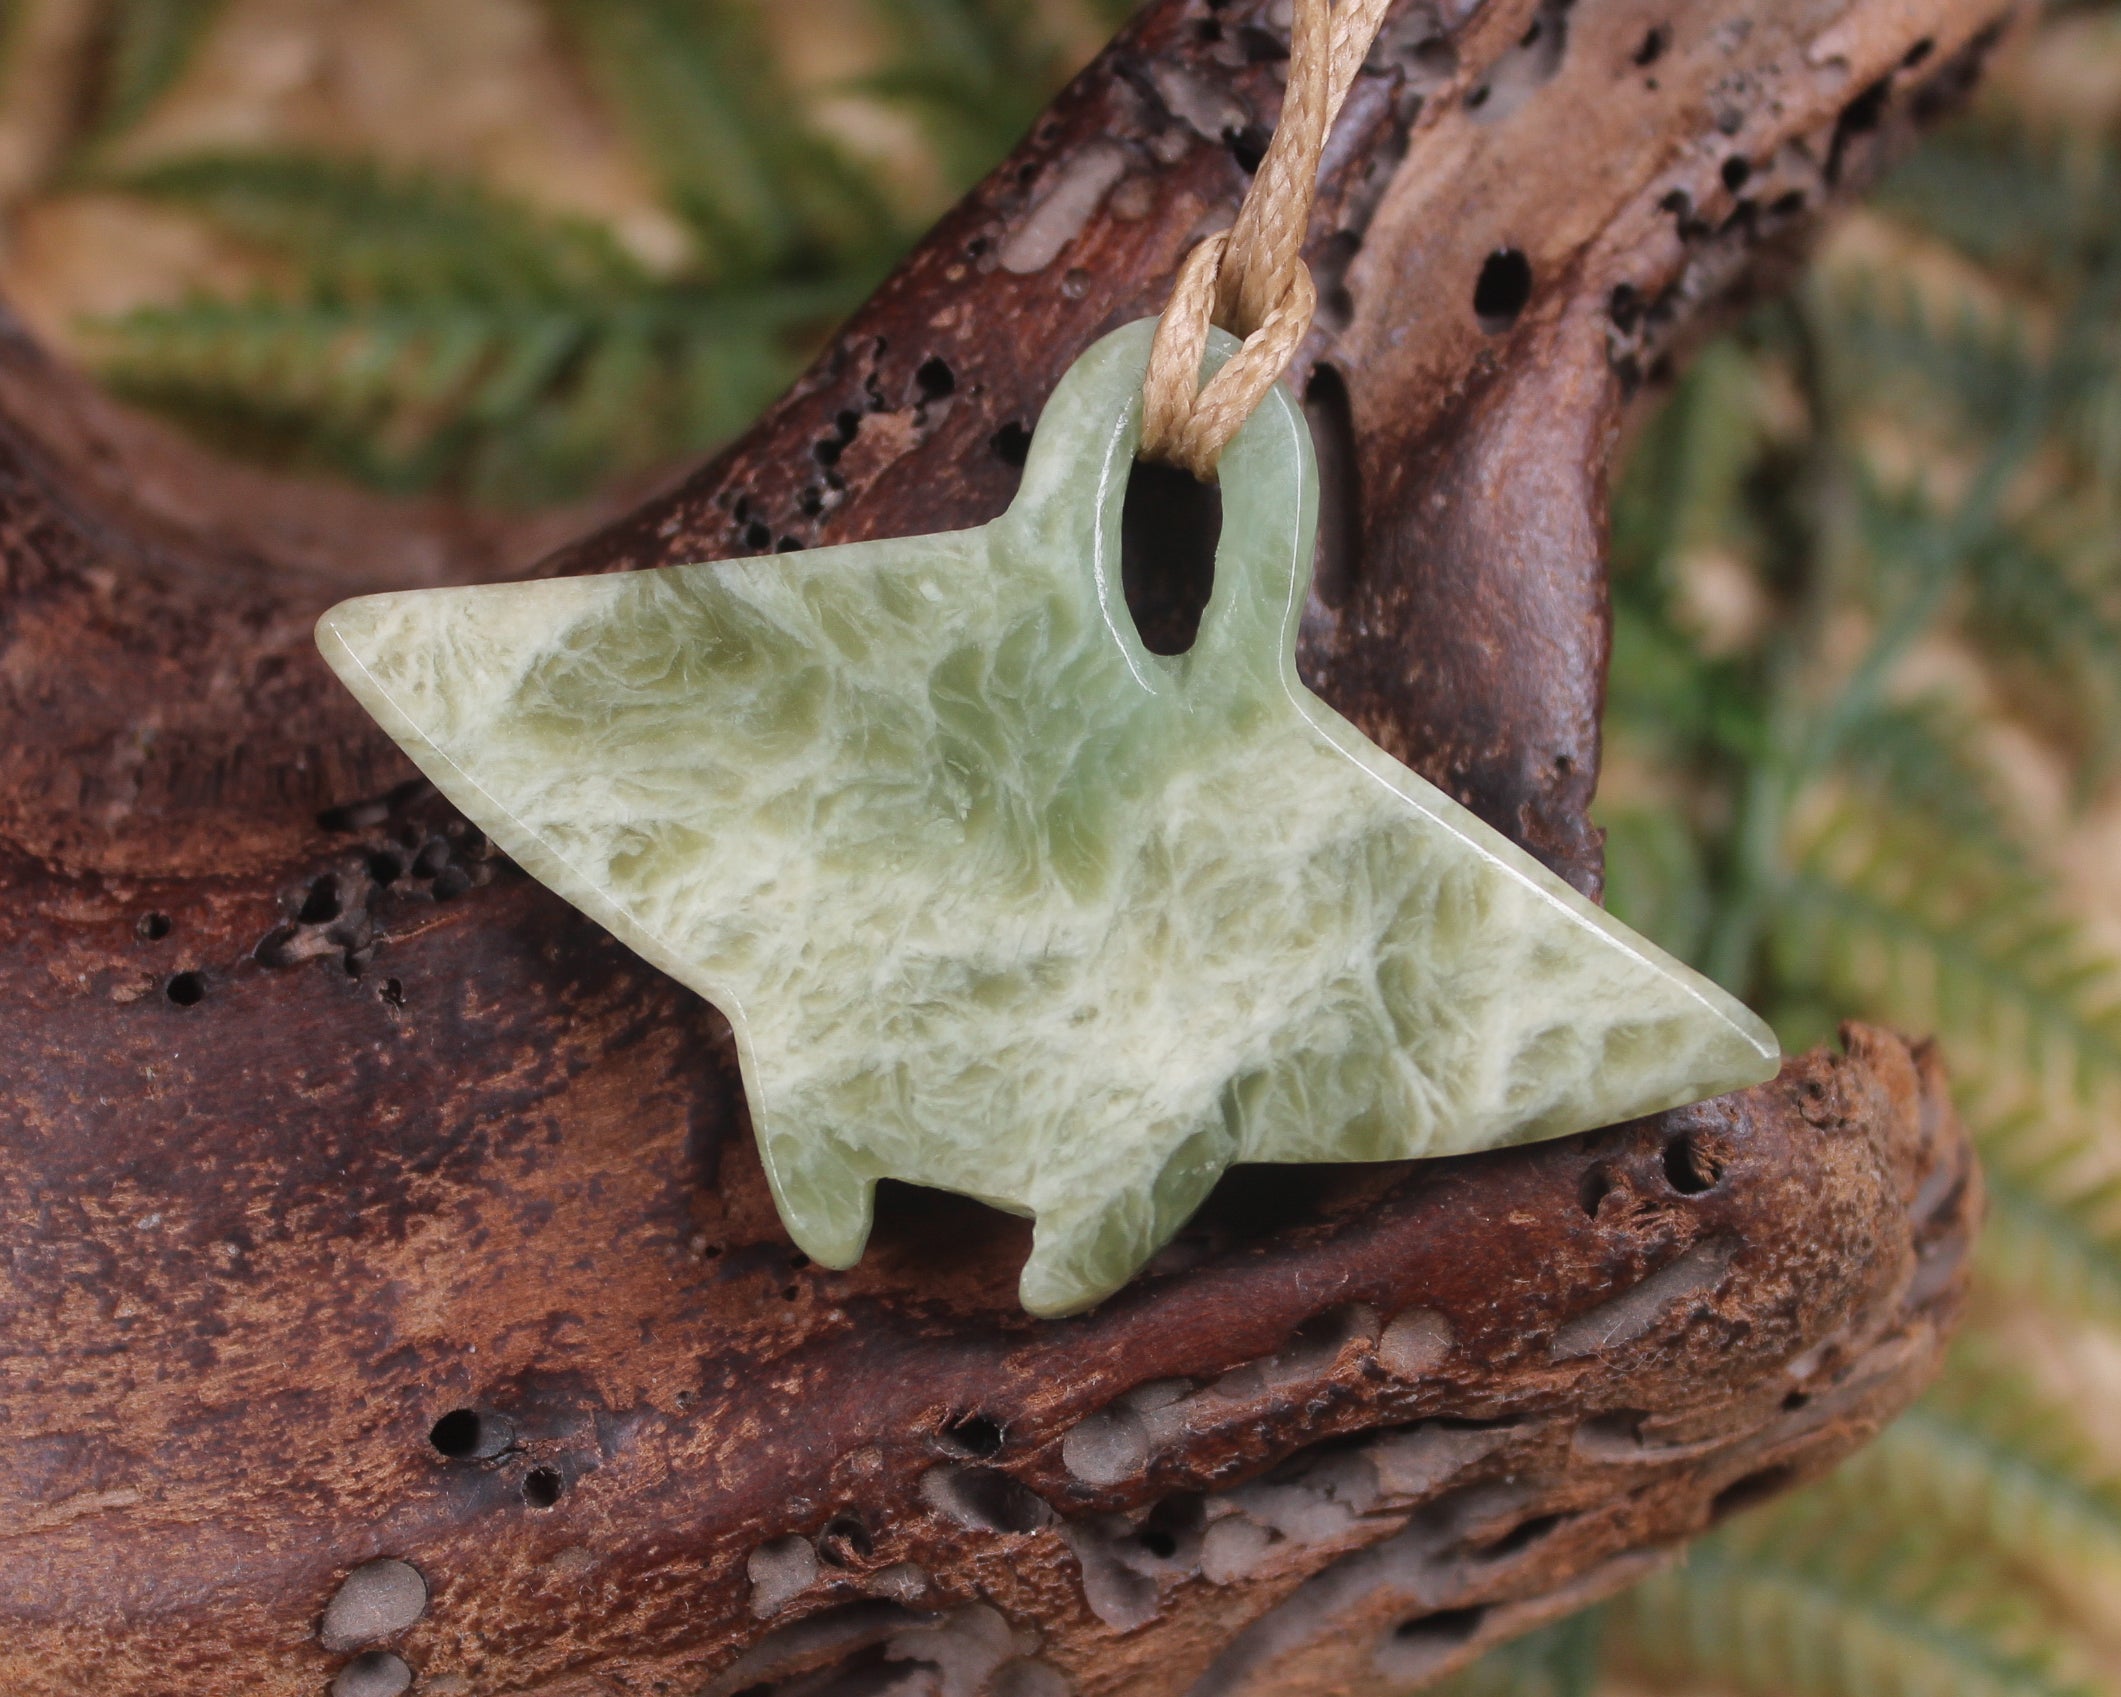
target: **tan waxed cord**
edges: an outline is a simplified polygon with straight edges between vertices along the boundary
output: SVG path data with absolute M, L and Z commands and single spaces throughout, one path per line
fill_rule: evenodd
M 1155 333 L 1145 381 L 1141 457 L 1184 467 L 1204 481 L 1213 480 L 1220 455 L 1289 364 L 1310 326 L 1317 296 L 1301 251 L 1315 197 L 1319 165 L 1328 133 L 1372 45 L 1390 0 L 1295 0 L 1288 82 L 1278 125 L 1232 227 L 1199 243 L 1185 261 Z M 1211 322 L 1243 337 L 1243 345 L 1204 387 L 1199 374 Z

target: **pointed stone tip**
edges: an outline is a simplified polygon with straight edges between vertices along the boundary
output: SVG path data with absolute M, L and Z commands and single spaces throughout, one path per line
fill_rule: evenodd
M 435 592 L 415 591 L 376 594 L 348 599 L 326 610 L 317 620 L 313 633 L 318 652 L 345 688 L 424 770 L 429 740 L 422 728 L 407 717 L 377 674 L 387 663 L 405 622 L 397 616 L 407 602 Z
M 382 596 L 363 596 L 340 602 L 325 611 L 316 622 L 313 633 L 318 650 L 342 679 L 347 678 L 349 669 L 358 665 L 361 652 L 360 637 L 373 631 L 375 624 L 373 603 L 387 598 Z
M 1778 1036 L 1770 1025 L 1735 995 L 1698 970 L 1659 954 L 1665 972 L 1690 987 L 1698 1008 L 1692 1019 L 1705 1038 L 1693 1100 L 1701 1100 L 1764 1083 L 1778 1076 L 1784 1057 Z
M 376 593 L 349 598 L 331 606 L 317 620 L 315 630 L 320 646 L 324 644 L 328 634 L 345 640 L 376 629 L 384 609 L 403 605 L 410 598 L 424 593 L 416 591 Z
M 1785 1057 L 1777 1035 L 1764 1019 L 1732 997 L 1724 1014 L 1729 1028 L 1724 1075 L 1717 1081 L 1714 1095 L 1757 1086 L 1777 1077 Z

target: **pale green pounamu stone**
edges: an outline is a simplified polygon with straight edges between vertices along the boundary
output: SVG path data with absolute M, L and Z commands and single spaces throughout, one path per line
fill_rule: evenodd
M 1292 655 L 1312 563 L 1316 475 L 1302 414 L 1277 388 L 1226 453 L 1216 581 L 1193 648 L 1170 658 L 1143 649 L 1119 585 L 1119 516 L 1137 439 L 1148 322 L 1108 336 L 1070 370 L 1040 420 L 1020 493 L 1004 517 L 972 531 L 626 574 L 368 596 L 328 612 L 318 642 L 340 676 L 442 791 L 520 864 L 731 1018 L 764 1165 L 789 1233 L 820 1264 L 845 1268 L 862 1254 L 881 1177 L 958 1191 L 1037 1220 L 1020 1296 L 1033 1313 L 1064 1315 L 1113 1292 L 1165 1243 L 1232 1162 L 1370 1161 L 1458 1153 L 1612 1123 L 1769 1078 L 1779 1062 L 1773 1035 L 1736 1001 L 1603 913 L 1508 841 L 1367 740 L 1300 684 Z

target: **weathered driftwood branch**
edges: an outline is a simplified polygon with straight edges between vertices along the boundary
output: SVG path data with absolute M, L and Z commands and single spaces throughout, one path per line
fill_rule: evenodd
M 0 1685 L 14 1697 L 318 1693 L 365 1643 L 376 1692 L 401 1656 L 433 1694 L 830 1691 L 888 1664 L 909 1692 L 1223 1697 L 1397 1691 L 1637 1573 L 1722 1513 L 1831 1463 L 1913 1395 L 1957 1306 L 1979 1185 L 1928 1055 L 1866 1030 L 1744 1096 L 1579 1140 L 1428 1166 L 1235 1174 L 1148 1278 L 1088 1318 L 1042 1325 L 1014 1309 L 1020 1225 L 948 1197 L 895 1194 L 861 1268 L 825 1274 L 791 1253 L 765 1199 L 720 1021 L 478 845 L 329 681 L 307 639 L 313 613 L 350 588 L 498 573 L 536 540 L 233 472 L 122 416 L 12 340 L 0 371 Z M 1327 307 L 1296 376 L 1321 440 L 1328 515 L 1301 663 L 1337 707 L 1584 887 L 1595 889 L 1603 483 L 1620 408 L 1703 313 L 1797 243 L 1892 135 L 1965 82 L 2002 25 L 2005 0 L 1824 0 L 1812 5 L 1493 0 L 1402 7 L 1342 120 L 1312 251 Z M 1275 108 L 1278 37 L 1271 4 L 1164 0 L 1083 77 L 745 440 L 671 494 L 571 548 L 564 569 L 610 569 L 978 522 L 1004 505 L 1042 396 L 1095 333 L 1154 307 L 1190 239 L 1228 213 Z M 423 1576 L 418 1620 L 359 1604 L 381 1557 Z

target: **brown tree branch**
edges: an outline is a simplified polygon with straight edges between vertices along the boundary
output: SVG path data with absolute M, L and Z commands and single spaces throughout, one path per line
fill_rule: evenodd
M 918 1692 L 1221 1697 L 1396 1692 L 1629 1577 L 1723 1512 L 1830 1464 L 1914 1394 L 1958 1306 L 1979 1184 L 1928 1053 L 1863 1030 L 1755 1092 L 1594 1136 L 1450 1163 L 1234 1175 L 1146 1278 L 1087 1318 L 1038 1324 L 1014 1308 L 1021 1223 L 916 1191 L 887 1196 L 869 1258 L 845 1275 L 802 1265 L 772 1218 L 720 1021 L 481 846 L 328 680 L 307 639 L 313 614 L 347 589 L 519 568 L 538 537 L 231 471 L 108 408 L 16 340 L 0 356 L 0 1685 L 14 1697 L 317 1693 L 347 1658 L 318 1637 L 325 1606 L 361 1562 L 396 1557 L 425 1576 L 425 1614 L 386 1641 L 433 1693 L 823 1692 L 888 1664 Z M 1621 407 L 1704 315 L 1784 261 L 1891 137 L 1964 84 L 2003 24 L 2005 0 L 1702 0 L 1403 4 L 1342 119 L 1310 252 L 1326 305 L 1295 376 L 1323 450 L 1327 524 L 1299 659 L 1314 688 L 1585 889 L 1600 877 L 1591 799 L 1604 654 L 1603 486 Z M 977 523 L 1003 507 L 1043 395 L 1097 332 L 1156 308 L 1179 257 L 1232 209 L 1276 107 L 1277 26 L 1268 0 L 1159 0 L 909 260 L 787 399 L 711 466 L 550 562 L 594 571 Z

